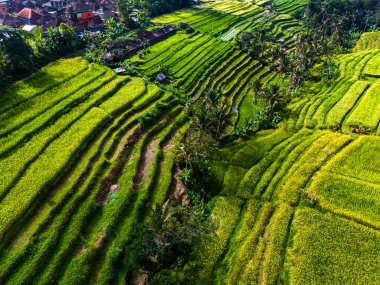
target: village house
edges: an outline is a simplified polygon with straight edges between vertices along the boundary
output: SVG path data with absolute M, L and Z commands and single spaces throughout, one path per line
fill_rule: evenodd
M 43 15 L 36 11 L 30 8 L 25 8 L 20 11 L 20 12 L 16 14 L 16 18 L 22 22 L 22 23 L 30 25 L 35 25 L 39 24 L 39 19 L 43 17 Z
M 8 12 L 8 10 L 11 6 L 11 4 L 9 0 L 0 0 L 0 14 L 2 15 L 6 15 Z
M 66 18 L 75 21 L 79 22 L 79 24 L 83 24 L 88 22 L 91 21 L 92 17 L 93 17 L 93 13 L 89 7 L 87 5 L 78 3 L 79 4 L 74 4 L 74 5 L 67 8 L 65 14 L 66 14 Z
M 73 28 L 77 34 L 87 31 L 97 32 L 104 28 L 104 21 L 114 17 L 116 8 L 114 4 L 111 0 L 85 0 L 81 1 L 69 0 L 0 0 L 0 25 L 5 25 L 16 28 L 22 28 L 27 25 L 23 30 L 27 31 L 31 31 L 35 28 L 32 26 L 39 26 L 45 29 L 52 27 L 58 27 L 61 23 L 65 23 Z

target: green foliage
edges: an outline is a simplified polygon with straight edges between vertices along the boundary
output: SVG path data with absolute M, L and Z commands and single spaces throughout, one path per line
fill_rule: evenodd
M 330 80 L 338 78 L 339 74 L 339 70 L 338 66 L 333 60 L 329 59 L 325 61 L 324 60 L 322 67 L 322 75 L 328 80 Z
M 42 48 L 44 52 L 50 54 L 59 53 L 63 54 L 72 51 L 74 51 L 79 48 L 81 44 L 77 38 L 76 38 L 74 29 L 66 24 L 62 22 L 58 28 L 50 27 L 47 30 L 46 34 L 43 38 Z
M 26 44 L 26 43 L 17 30 L 4 26 L 0 26 L 0 77 L 4 80 L 1 80 L 0 87 L 4 87 L 6 83 L 5 79 L 14 76 L 18 79 L 22 75 L 31 71 L 35 68 L 34 57 L 33 52 L 30 46 Z
M 190 34 L 194 32 L 195 31 L 188 23 L 184 22 L 180 22 L 179 24 L 178 22 L 178 27 L 183 30 L 184 30 L 188 33 Z
M 173 201 L 167 205 L 163 210 L 159 209 L 154 212 L 149 224 L 147 226 L 137 227 L 134 232 L 132 239 L 136 245 L 138 254 L 136 262 L 136 266 L 153 273 L 172 266 L 182 266 L 181 262 L 186 259 L 190 253 L 193 246 L 201 239 L 203 235 L 212 232 L 213 225 L 202 205 L 198 204 L 191 206 L 185 206 L 177 201 Z

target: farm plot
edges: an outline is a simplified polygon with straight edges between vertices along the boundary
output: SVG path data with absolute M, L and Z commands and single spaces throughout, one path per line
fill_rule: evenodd
M 141 78 L 116 75 L 107 68 L 77 58 L 56 61 L 34 75 L 9 87 L 0 98 L 0 284 L 124 284 L 132 265 L 124 244 L 131 238 L 136 224 L 150 222 L 153 207 L 164 205 L 167 195 L 172 192 L 176 150 L 189 125 L 176 97 Z M 332 127 L 366 126 L 379 133 L 379 82 L 374 73 L 373 63 L 379 55 L 374 35 L 363 36 L 357 52 L 337 57 L 340 71 L 339 78 L 327 84 L 321 81 L 309 89 L 309 95 L 291 103 L 291 117 L 285 128 L 261 131 L 249 139 L 240 139 L 223 147 L 210 161 L 216 188 L 219 194 L 210 201 L 211 217 L 216 226 L 215 232 L 204 237 L 195 247 L 184 267 L 165 270 L 164 277 L 173 283 L 196 284 L 378 284 L 380 279 L 378 251 L 380 247 L 380 177 L 380 139 L 372 135 L 345 134 L 322 129 Z M 242 125 L 261 104 L 255 101 L 249 85 L 257 80 L 268 82 L 277 80 L 274 73 L 265 66 L 209 31 L 224 35 L 254 27 L 256 19 L 262 16 L 268 1 L 259 1 L 263 7 L 235 1 L 220 1 L 203 4 L 198 8 L 178 11 L 156 19 L 174 24 L 188 19 L 198 31 L 192 34 L 180 32 L 150 47 L 147 53 L 131 57 L 128 62 L 140 73 L 154 79 L 158 73 L 165 72 L 174 87 L 180 88 L 195 99 L 211 89 L 218 91 L 230 111 L 235 110 L 232 128 Z M 292 42 L 291 35 L 299 29 L 291 17 L 281 13 L 272 24 L 277 36 Z M 293 13 L 304 7 L 305 1 L 279 1 L 275 3 L 280 12 Z
M 209 4 L 207 3 L 196 7 L 197 8 L 178 11 L 168 15 L 164 15 L 153 19 L 153 23 L 176 24 L 181 22 L 185 22 L 189 24 L 197 30 L 203 33 L 209 33 L 220 38 L 225 41 L 229 41 L 243 31 L 249 31 L 263 25 L 263 20 L 268 30 L 274 33 L 277 39 L 283 39 L 286 43 L 291 44 L 294 42 L 294 36 L 300 31 L 300 23 L 287 13 L 279 10 L 280 15 L 268 13 L 262 6 L 235 1 L 225 1 Z M 290 9 L 295 11 L 301 9 L 306 5 L 302 4 L 292 4 Z
M 274 284 L 278 279 L 289 278 L 281 274 L 286 263 L 287 241 L 294 236 L 289 234 L 293 223 L 293 217 L 301 200 L 305 199 L 305 188 L 318 174 L 325 164 L 337 158 L 353 145 L 353 137 L 328 131 L 314 131 L 305 129 L 295 133 L 279 130 L 259 133 L 255 139 L 251 141 L 236 142 L 222 150 L 212 165 L 216 172 L 217 183 L 221 186 L 221 192 L 213 205 L 213 217 L 219 226 L 215 235 L 211 235 L 203 239 L 193 252 L 192 261 L 185 268 L 183 274 L 188 278 L 187 282 L 203 284 L 213 282 L 217 284 Z
M 20 97 L 18 101 L 8 102 L 14 107 L 2 114 L 1 121 L 8 129 L 0 135 L 4 148 L 0 161 L 0 208 L 2 213 L 0 223 L 0 283 L 19 284 L 28 282 L 36 284 L 58 283 L 67 284 L 90 283 L 108 283 L 111 279 L 124 278 L 126 272 L 115 275 L 113 259 L 114 251 L 119 251 L 129 236 L 134 222 L 147 220 L 151 214 L 152 205 L 164 203 L 171 184 L 171 176 L 176 148 L 188 124 L 173 96 L 160 90 L 157 86 L 148 84 L 139 78 L 118 77 L 110 70 L 87 62 L 81 59 L 58 60 L 33 76 L 11 86 L 5 93 L 7 99 L 16 89 Z M 65 80 L 44 88 L 45 78 L 66 76 Z M 111 231 L 115 231 L 119 234 L 109 239 Z M 30 97 L 32 82 L 36 92 Z M 123 269 L 129 266 L 124 264 L 117 264 Z M 54 98 L 49 96 L 54 89 Z M 33 119 L 27 109 L 32 110 Z
M 328 85 L 323 80 L 307 90 L 309 95 L 290 106 L 293 118 L 288 122 L 290 127 L 303 128 L 301 127 L 320 128 L 337 127 L 346 130 L 353 127 L 364 126 L 373 132 L 377 132 L 380 115 L 378 106 L 380 101 L 378 97 L 380 91 L 378 79 L 369 74 L 368 70 L 373 69 L 373 62 L 376 62 L 380 51 L 375 49 L 360 51 L 350 54 L 338 56 L 336 60 L 339 65 L 340 75 Z
M 352 145 L 329 162 L 319 174 L 313 180 L 307 191 L 309 196 L 313 196 L 323 208 L 325 208 L 332 212 L 372 226 L 379 229 L 380 228 L 379 211 L 380 199 L 379 201 L 380 185 L 380 179 L 378 174 L 379 164 L 379 154 L 380 140 L 376 137 L 361 137 Z
M 211 89 L 219 91 L 223 96 L 222 100 L 226 101 L 229 110 L 236 111 L 234 122 L 238 119 L 239 108 L 241 105 L 242 99 L 248 96 L 253 98 L 253 94 L 249 90 L 250 83 L 259 80 L 265 82 L 273 78 L 273 74 L 269 69 L 245 54 L 236 50 L 229 44 L 211 36 L 199 34 L 189 35 L 179 32 L 177 34 L 164 41 L 150 47 L 150 52 L 143 57 L 136 55 L 129 59 L 129 63 L 134 66 L 137 70 L 143 74 L 153 77 L 160 72 L 160 67 L 165 66 L 168 70 L 169 77 L 175 81 L 174 85 L 189 93 L 196 98 Z
M 378 253 L 380 242 L 380 235 L 379 231 L 374 230 L 351 221 L 337 217 L 328 213 L 322 214 L 316 210 L 304 208 L 298 210 L 295 215 L 292 227 L 293 240 L 287 255 L 286 270 L 289 274 L 289 284 L 378 284 L 380 279 L 380 261 Z

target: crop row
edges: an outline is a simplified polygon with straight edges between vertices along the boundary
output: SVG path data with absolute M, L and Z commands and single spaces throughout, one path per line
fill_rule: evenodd
M 178 33 L 170 38 L 166 44 L 165 41 L 151 47 L 150 52 L 141 59 L 138 55 L 133 57 L 128 61 L 137 68 L 142 73 L 152 76 L 158 72 L 160 63 L 166 65 L 169 70 L 169 75 L 176 80 L 175 86 L 182 88 L 195 96 L 199 95 L 208 90 L 212 89 L 217 90 L 224 95 L 224 99 L 227 103 L 230 110 L 234 109 L 234 106 L 239 106 L 242 99 L 249 89 L 249 84 L 257 80 L 265 81 L 267 77 L 269 79 L 269 70 L 265 68 L 258 62 L 251 59 L 248 55 L 236 52 L 229 44 L 208 36 L 201 36 L 197 34 L 192 36 L 187 36 L 187 45 L 182 47 L 183 41 L 172 40 L 176 37 L 183 39 L 183 33 Z M 169 42 L 171 47 L 165 51 L 161 52 Z M 237 121 L 237 115 L 233 120 Z
M 312 87 L 309 91 L 310 95 L 294 104 L 290 107 L 293 111 L 289 125 L 298 128 L 307 127 L 312 128 L 316 127 L 323 128 L 334 126 L 342 127 L 357 126 L 363 125 L 370 128 L 372 131 L 376 131 L 380 116 L 377 112 L 377 96 L 379 87 L 377 81 L 373 82 L 365 80 L 360 80 L 363 76 L 363 69 L 376 57 L 376 52 L 370 51 L 364 51 L 339 57 L 339 67 L 340 73 L 339 77 L 328 85 L 323 80 Z
M 6 91 L 1 94 L 0 101 L 0 113 L 6 112 L 18 105 L 40 95 L 74 77 L 85 71 L 88 67 L 88 62 L 83 59 L 78 57 L 78 58 L 59 60 L 49 64 L 25 80 L 19 81 L 9 87 Z M 77 66 L 77 68 L 73 70 L 72 66 Z M 44 85 L 40 83 L 44 81 Z
M 380 238 L 379 232 L 351 221 L 346 220 L 327 213 L 322 213 L 314 209 L 302 208 L 296 211 L 292 227 L 293 241 L 288 251 L 286 265 L 285 267 L 289 277 L 289 283 L 298 285 L 305 284 L 377 284 L 379 280 L 380 265 L 380 260 L 377 252 L 379 248 Z
M 100 66 L 94 65 L 90 65 L 88 70 L 56 87 L 49 90 L 38 96 L 24 102 L 6 112 L 2 113 L 0 116 L 0 137 L 4 137 L 37 117 L 47 111 L 52 107 L 74 94 L 91 82 L 105 74 L 106 69 Z M 58 92 L 64 88 L 65 92 Z
M 351 136 L 334 134 L 328 131 L 318 131 L 314 133 L 306 129 L 294 134 L 278 130 L 274 132 L 264 133 L 251 142 L 238 142 L 229 146 L 220 153 L 219 162 L 221 168 L 216 175 L 222 180 L 222 189 L 220 198 L 227 202 L 233 207 L 239 207 L 240 211 L 236 217 L 238 209 L 230 209 L 228 217 L 221 215 L 218 202 L 214 206 L 213 214 L 219 226 L 216 235 L 211 235 L 203 240 L 193 252 L 193 260 L 185 268 L 185 275 L 192 274 L 195 283 L 213 281 L 217 284 L 273 284 L 283 277 L 281 271 L 286 261 L 286 251 L 293 215 L 301 197 L 304 197 L 304 189 L 314 175 L 320 168 L 343 148 L 353 140 Z M 216 169 L 217 161 L 212 161 L 213 169 Z M 211 251 L 210 244 L 215 245 Z
M 99 69 L 101 75 L 88 79 L 90 83 L 74 92 L 66 89 L 57 90 L 55 95 L 64 99 L 41 111 L 46 106 L 34 104 L 35 118 L 11 134 L 16 148 L 0 161 L 1 174 L 6 174 L 2 180 L 1 204 L 2 216 L 1 220 L 0 281 L 15 284 L 30 282 L 37 284 L 55 284 L 58 280 L 72 284 L 72 280 L 96 280 L 101 283 L 108 281 L 116 276 L 113 271 L 115 252 L 122 248 L 135 221 L 149 219 L 152 205 L 164 203 L 171 184 L 176 146 L 186 128 L 186 119 L 175 106 L 177 102 L 168 94 L 163 94 L 156 86 L 148 85 L 139 78 L 117 77 L 107 69 Z M 107 238 L 114 228 L 119 228 L 120 235 Z M 98 275 L 86 274 L 99 266 Z M 114 183 L 118 185 L 117 190 L 109 190 Z M 98 70 L 98 66 L 94 65 L 87 70 Z M 68 80 L 79 80 L 80 74 Z M 29 100 L 35 100 L 45 95 L 41 94 Z M 28 140 L 23 143 L 21 138 L 28 136 Z M 29 134 L 20 134 L 24 128 Z M 10 112 L 7 118 L 13 118 Z M 155 153 L 151 159 L 151 150 Z M 19 104 L 19 109 L 26 101 Z

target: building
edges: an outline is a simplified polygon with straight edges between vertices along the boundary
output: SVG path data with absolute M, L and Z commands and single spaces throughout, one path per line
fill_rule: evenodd
M 61 23 L 65 23 L 73 28 L 77 34 L 83 33 L 85 31 L 98 32 L 105 28 L 103 21 L 115 16 L 114 7 L 109 0 L 83 0 L 83 3 L 76 0 L 0 0 L 0 24 L 10 26 L 15 28 L 19 28 L 25 25 L 29 25 L 24 29 L 33 29 L 29 26 L 39 26 L 45 29 L 52 27 L 58 27 Z
M 67 8 L 65 14 L 66 14 L 66 18 L 70 20 L 75 22 L 79 22 L 80 25 L 87 23 L 91 21 L 93 17 L 93 13 L 89 7 L 87 5 L 78 3 Z
M 43 15 L 36 11 L 31 9 L 32 8 L 23 8 L 18 14 L 17 12 L 16 18 L 22 22 L 22 23 L 30 25 L 37 25 L 39 22 L 39 20 Z
M 8 11 L 8 10 L 11 6 L 11 4 L 9 0 L 0 0 L 0 15 L 7 15 Z
M 105 6 L 101 6 L 96 12 L 95 10 L 95 15 L 97 15 L 104 21 L 105 21 L 111 18 L 115 17 L 115 13 L 110 10 L 110 9 Z
M 43 4 L 42 6 L 45 7 L 49 8 L 53 10 L 58 10 L 64 8 L 66 5 L 66 0 L 50 0 L 50 1 Z
M 25 25 L 22 27 L 23 32 L 24 31 L 29 32 L 33 32 L 37 26 L 35 25 L 27 25 L 29 24 Z

